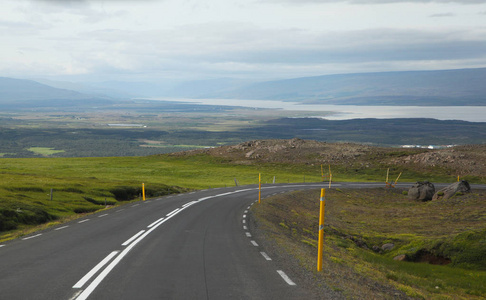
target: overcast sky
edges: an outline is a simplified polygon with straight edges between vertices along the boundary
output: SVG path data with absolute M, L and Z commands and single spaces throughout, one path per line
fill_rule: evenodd
M 127 80 L 202 79 L 228 77 L 265 79 L 288 78 L 329 74 L 384 71 L 466 68 L 486 67 L 486 0 L 447 1 L 443 0 L 245 0 L 0 0 L 0 76 L 23 78 L 41 77 L 68 81 L 89 80 Z

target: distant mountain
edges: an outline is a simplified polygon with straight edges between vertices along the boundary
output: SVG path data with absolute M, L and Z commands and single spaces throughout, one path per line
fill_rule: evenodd
M 202 98 L 223 98 L 294 101 L 309 104 L 371 105 L 424 105 L 437 106 L 486 105 L 486 68 L 474 69 L 445 70 L 435 71 L 416 71 L 348 74 L 319 76 L 255 83 L 231 89 L 217 90 L 205 93 L 193 94 L 193 97 Z
M 3 107 L 23 107 L 30 106 L 35 107 L 58 106 L 67 106 L 90 105 L 110 102 L 110 100 L 105 97 L 90 95 L 71 90 L 52 87 L 35 81 L 0 77 L 0 105 Z
M 213 98 L 220 94 L 231 94 L 240 89 L 244 89 L 251 84 L 257 82 L 254 80 L 227 78 L 219 78 L 215 79 L 198 80 L 183 82 L 166 91 L 163 96 L 189 98 Z

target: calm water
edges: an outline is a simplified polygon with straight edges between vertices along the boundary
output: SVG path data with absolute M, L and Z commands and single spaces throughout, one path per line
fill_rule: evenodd
M 325 119 L 338 120 L 361 118 L 432 118 L 442 120 L 459 120 L 475 122 L 486 122 L 486 106 L 383 106 L 366 106 L 344 105 L 304 105 L 293 102 L 258 100 L 214 99 L 152 99 L 155 100 L 168 100 L 172 101 L 197 103 L 211 105 L 221 105 L 247 107 L 262 108 L 281 109 L 291 111 L 304 111 L 327 112 L 333 112 Z

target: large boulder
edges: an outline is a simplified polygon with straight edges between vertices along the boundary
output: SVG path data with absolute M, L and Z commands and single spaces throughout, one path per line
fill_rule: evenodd
M 442 189 L 441 189 L 435 193 L 432 200 L 445 199 L 447 199 L 453 196 L 457 193 L 467 193 L 471 191 L 470 184 L 466 181 L 462 180 L 454 183 Z
M 427 201 L 432 200 L 433 197 L 435 192 L 435 188 L 433 184 L 428 181 L 423 181 L 425 182 L 417 182 L 409 189 L 408 194 L 408 198 L 412 200 L 423 201 Z

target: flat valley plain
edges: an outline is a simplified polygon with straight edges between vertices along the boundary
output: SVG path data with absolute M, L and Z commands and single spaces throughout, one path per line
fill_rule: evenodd
M 486 143 L 486 122 L 442 121 L 431 119 L 370 119 L 332 120 L 321 119 L 332 114 L 328 112 L 298 111 L 288 111 L 276 109 L 261 109 L 216 105 L 201 105 L 190 103 L 163 101 L 136 100 L 101 103 L 95 107 L 92 103 L 84 105 L 80 103 L 70 107 L 54 106 L 58 102 L 32 105 L 24 105 L 3 110 L 0 114 L 0 157 L 95 157 L 118 156 L 140 156 L 235 144 L 254 139 L 285 139 L 298 138 L 331 142 L 354 142 L 372 145 L 396 147 L 407 144 L 418 145 L 448 145 L 481 144 Z

